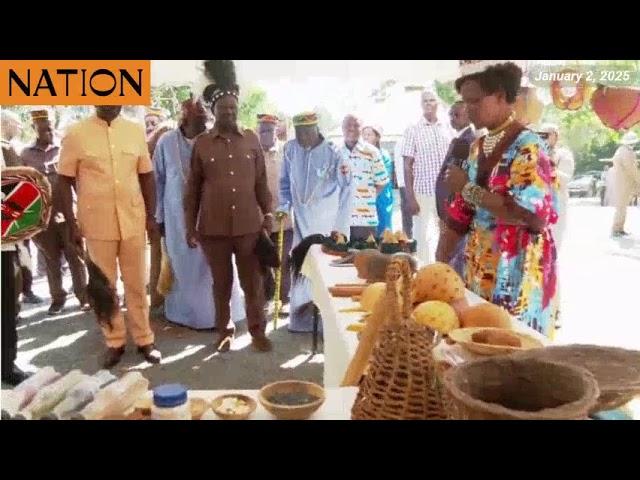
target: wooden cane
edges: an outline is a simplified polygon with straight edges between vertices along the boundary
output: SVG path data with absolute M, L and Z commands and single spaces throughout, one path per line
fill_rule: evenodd
M 279 265 L 276 271 L 275 286 L 275 301 L 274 306 L 273 329 L 277 330 L 277 323 L 281 308 L 282 303 L 280 299 L 281 294 L 282 272 L 282 264 L 284 245 L 284 214 L 277 212 L 277 219 L 279 222 L 278 243 L 277 247 L 278 251 Z

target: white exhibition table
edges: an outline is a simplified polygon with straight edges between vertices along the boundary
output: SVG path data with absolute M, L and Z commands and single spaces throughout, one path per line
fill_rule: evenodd
M 325 401 L 321 406 L 308 420 L 350 420 L 351 416 L 351 409 L 355 401 L 358 389 L 355 387 L 347 387 L 343 388 L 325 388 Z M 220 396 L 228 394 L 244 394 L 254 399 L 257 403 L 257 407 L 253 414 L 248 418 L 251 420 L 277 420 L 259 403 L 258 398 L 259 390 L 190 390 L 188 396 L 203 398 L 210 402 Z M 213 411 L 209 408 L 200 420 L 220 420 Z
M 358 321 L 362 313 L 345 313 L 340 310 L 355 306 L 355 302 L 349 298 L 332 297 L 328 288 L 338 284 L 366 283 L 357 277 L 357 272 L 354 266 L 345 266 L 337 267 L 331 266 L 331 262 L 337 258 L 323 253 L 320 245 L 312 245 L 302 266 L 302 274 L 309 279 L 312 290 L 312 298 L 321 315 L 324 341 L 324 387 L 329 389 L 339 387 L 348 366 L 357 349 L 358 341 L 356 333 L 347 330 L 347 326 Z M 447 361 L 452 364 L 457 364 L 478 356 L 468 352 L 458 345 L 450 345 L 442 341 L 433 353 L 439 356 L 438 360 Z M 513 327 L 517 330 L 540 339 L 545 344 L 549 343 L 547 338 L 525 325 L 514 320 Z M 486 301 L 468 289 L 465 296 L 471 306 Z
M 302 268 L 302 273 L 310 280 L 313 300 L 321 315 L 324 341 L 324 385 L 327 400 L 308 420 L 348 420 L 351 416 L 351 410 L 358 391 L 356 387 L 340 387 L 345 372 L 358 346 L 357 334 L 347 330 L 347 326 L 358 321 L 362 313 L 345 313 L 340 310 L 355 306 L 355 302 L 349 298 L 332 297 L 328 288 L 337 284 L 365 283 L 363 279 L 358 279 L 356 269 L 352 266 L 334 267 L 329 264 L 337 258 L 323 253 L 320 245 L 313 245 L 309 251 Z M 203 398 L 210 401 L 219 396 L 240 393 L 252 397 L 257 403 L 256 411 L 251 415 L 250 420 L 275 420 L 273 416 L 263 408 L 258 399 L 259 390 L 190 390 L 188 396 Z M 444 341 L 434 348 L 434 356 L 437 361 L 457 365 L 471 359 L 481 357 L 465 350 L 459 345 L 449 345 Z M 537 338 L 544 344 L 550 343 L 547 338 L 530 328 L 514 320 L 513 325 L 514 329 Z M 633 418 L 640 419 L 640 398 L 630 404 L 628 409 Z M 482 298 L 467 289 L 466 298 L 470 305 L 486 302 Z M 205 413 L 201 420 L 219 420 L 210 408 Z

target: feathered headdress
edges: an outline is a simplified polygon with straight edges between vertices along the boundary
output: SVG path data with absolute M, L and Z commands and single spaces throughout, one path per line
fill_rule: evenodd
M 237 83 L 235 67 L 233 60 L 205 60 L 203 63 L 204 76 L 209 84 L 204 87 L 202 95 L 204 100 L 208 103 L 213 104 L 224 95 L 231 95 L 238 98 L 239 94 L 239 87 Z

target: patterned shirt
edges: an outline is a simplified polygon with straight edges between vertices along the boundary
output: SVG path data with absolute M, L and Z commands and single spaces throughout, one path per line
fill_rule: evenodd
M 383 186 L 390 181 L 380 152 L 376 147 L 359 140 L 351 151 L 344 145 L 340 148 L 340 153 L 344 161 L 348 163 L 352 171 L 354 186 L 354 196 L 351 220 L 351 226 L 378 226 L 378 220 L 376 202 L 377 195 L 376 186 Z
M 409 127 L 405 133 L 402 152 L 402 156 L 414 158 L 413 170 L 414 182 L 414 192 L 418 194 L 435 196 L 435 183 L 451 141 L 453 137 L 453 133 L 450 127 L 443 122 L 428 123 L 423 116 L 416 125 Z

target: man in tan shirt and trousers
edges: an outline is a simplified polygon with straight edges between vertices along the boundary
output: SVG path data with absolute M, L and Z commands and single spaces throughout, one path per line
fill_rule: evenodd
M 277 116 L 268 114 L 258 114 L 257 132 L 264 154 L 269 190 L 272 196 L 272 209 L 275 210 L 279 204 L 279 183 L 283 160 L 283 144 L 277 139 L 276 132 L 279 120 Z M 283 273 L 281 282 L 280 299 L 283 305 L 288 305 L 291 280 L 289 273 L 289 255 L 292 247 L 293 235 L 293 224 L 291 216 L 286 216 L 283 220 L 283 252 L 281 269 Z M 280 227 L 279 222 L 274 222 L 270 237 L 273 243 L 277 246 Z M 272 275 L 266 275 L 264 281 L 273 283 L 274 279 Z M 266 291 L 273 290 L 275 285 L 265 286 Z
M 620 142 L 621 146 L 616 151 L 612 161 L 616 170 L 615 181 L 616 185 L 615 204 L 615 211 L 612 232 L 612 236 L 617 237 L 630 235 L 624 230 L 627 208 L 634 195 L 640 194 L 640 172 L 637 165 L 637 156 L 632 147 L 640 142 L 638 135 L 630 131 L 623 136 Z
M 79 122 L 71 127 L 63 140 L 58 168 L 60 194 L 63 198 L 64 214 L 70 225 L 70 235 L 80 248 L 85 237 L 90 258 L 105 274 L 113 286 L 116 282 L 118 263 L 123 278 L 128 314 L 128 321 L 135 344 L 149 363 L 160 363 L 161 355 L 154 345 L 154 335 L 149 324 L 149 308 L 146 292 L 145 228 L 151 235 L 157 228 L 154 218 L 155 206 L 155 187 L 152 167 L 142 126 L 119 116 L 122 106 L 96 106 L 96 115 Z M 108 369 L 118 363 L 125 350 L 127 327 L 119 309 L 111 320 L 111 329 L 103 328 L 108 350 L 102 366 Z M 72 206 L 72 187 L 77 191 L 78 221 L 76 225 Z

